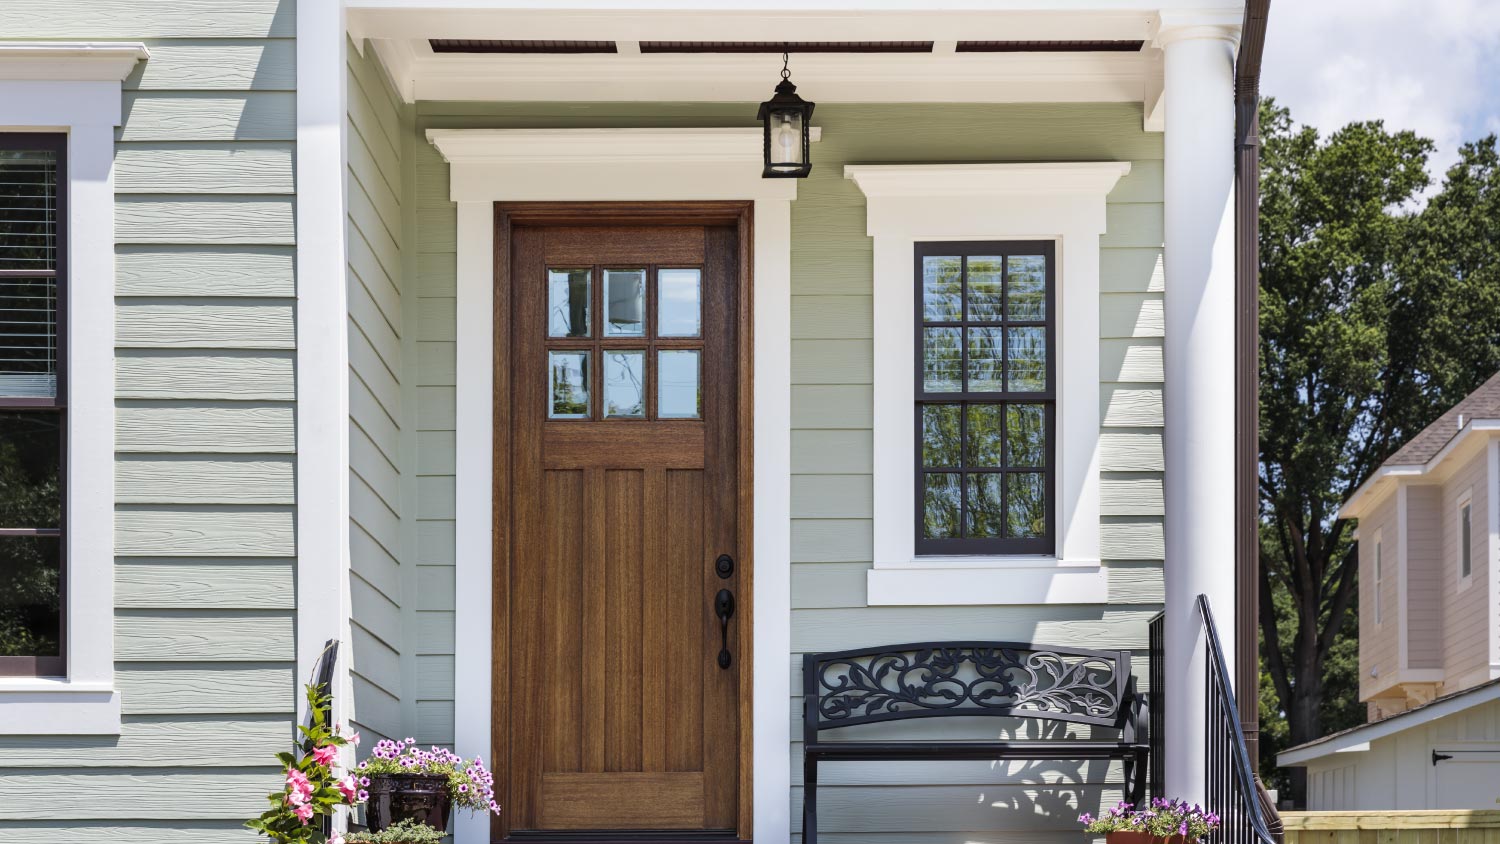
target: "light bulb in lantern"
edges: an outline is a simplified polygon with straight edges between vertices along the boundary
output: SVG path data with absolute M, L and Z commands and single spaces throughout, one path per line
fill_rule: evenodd
M 799 163 L 800 132 L 793 115 L 779 115 L 779 124 L 775 134 L 775 146 L 773 161 L 780 163 Z

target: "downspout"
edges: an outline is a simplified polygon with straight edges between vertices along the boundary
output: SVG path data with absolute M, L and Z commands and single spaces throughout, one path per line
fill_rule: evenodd
M 1247 0 L 1235 71 L 1236 136 L 1235 141 L 1235 275 L 1236 297 L 1235 412 L 1236 488 L 1235 497 L 1236 632 L 1235 683 L 1240 718 L 1252 770 L 1259 770 L 1259 592 L 1258 419 L 1259 157 L 1259 81 L 1270 0 Z

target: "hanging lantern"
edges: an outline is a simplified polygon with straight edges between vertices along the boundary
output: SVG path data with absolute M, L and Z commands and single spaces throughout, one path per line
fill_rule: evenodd
M 764 125 L 764 165 L 763 178 L 806 178 L 811 171 L 810 150 L 811 117 L 815 104 L 804 100 L 796 94 L 796 87 L 789 79 L 788 54 L 783 53 L 782 81 L 776 86 L 774 97 L 760 105 L 758 117 Z

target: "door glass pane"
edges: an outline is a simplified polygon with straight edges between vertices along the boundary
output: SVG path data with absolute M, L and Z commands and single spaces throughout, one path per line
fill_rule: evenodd
M 1046 367 L 1045 328 L 1040 327 L 1006 328 L 1006 336 L 1008 347 L 1007 373 L 1010 392 L 1041 392 L 1046 390 Z
M 956 538 L 960 536 L 961 500 L 960 475 L 955 473 L 927 473 L 925 478 L 923 502 L 924 510 L 924 535 L 928 538 Z
M 645 269 L 605 269 L 604 274 L 604 303 L 605 313 L 604 332 L 606 336 L 643 336 L 645 332 Z
M 923 302 L 924 320 L 931 322 L 958 321 L 962 318 L 961 303 L 962 288 L 961 277 L 961 258 L 954 256 L 923 256 Z
M 548 271 L 548 337 L 589 337 L 590 319 L 589 307 L 591 270 L 586 269 L 553 269 Z
M 967 474 L 968 489 L 967 536 L 971 538 L 999 538 L 1002 534 L 1003 514 L 1001 500 L 1001 483 L 1005 475 L 998 473 Z
M 1045 535 L 1045 476 L 1040 473 L 1006 473 L 1005 477 L 1006 489 L 1006 510 L 1007 536 L 1013 538 L 1033 538 Z
M 1045 319 L 1045 287 L 1046 283 L 1045 260 L 1044 256 L 1010 256 L 1007 262 L 1007 318 L 1014 321 L 1025 320 L 1041 321 Z
M 1045 465 L 1045 407 L 1041 405 L 1018 405 L 1006 405 L 1006 465 L 1012 467 L 1041 467 Z
M 961 416 L 962 405 L 932 405 L 922 405 L 923 466 L 937 468 L 956 467 L 960 465 Z
M 60 539 L 56 536 L 0 536 L 0 656 L 56 657 L 61 655 Z
M 923 330 L 924 340 L 924 367 L 923 378 L 925 391 L 939 393 L 962 391 L 962 357 L 961 342 L 962 328 L 927 328 Z
M 658 269 L 658 337 L 698 337 L 701 330 L 701 272 L 697 269 Z
M 968 317 L 969 321 L 997 322 L 1001 320 L 1003 308 L 1003 258 L 998 256 L 969 256 L 968 261 L 967 292 L 968 298 Z
M 658 352 L 657 372 L 658 388 L 658 418 L 701 418 L 701 395 L 699 371 L 700 352 L 695 350 L 663 350 Z
M 971 392 L 1000 392 L 1004 389 L 1002 379 L 1002 328 L 968 328 L 968 380 L 967 389 Z
M 997 468 L 1002 466 L 1002 449 L 1001 422 L 1004 406 L 997 404 L 977 404 L 967 406 L 966 446 L 966 465 L 972 467 Z
M 643 418 L 645 414 L 645 351 L 615 351 L 611 350 L 603 352 L 604 372 L 604 415 L 608 418 Z
M 590 417 L 589 385 L 589 351 L 550 351 L 549 356 L 549 419 L 582 419 Z

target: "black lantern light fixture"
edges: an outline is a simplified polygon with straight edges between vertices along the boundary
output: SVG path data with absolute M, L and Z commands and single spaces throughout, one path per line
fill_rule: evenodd
M 764 163 L 763 178 L 806 178 L 811 171 L 810 150 L 811 115 L 816 104 L 804 100 L 796 94 L 796 86 L 789 80 L 789 54 L 783 53 L 782 81 L 776 86 L 774 97 L 760 105 L 758 116 L 764 127 Z

